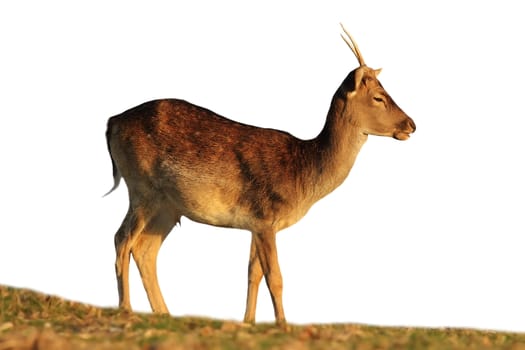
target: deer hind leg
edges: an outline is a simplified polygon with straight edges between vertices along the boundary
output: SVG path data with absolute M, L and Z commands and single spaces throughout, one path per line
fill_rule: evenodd
M 255 323 L 255 317 L 257 301 L 258 292 L 259 286 L 263 276 L 263 272 L 259 258 L 257 252 L 256 243 L 254 238 L 252 237 L 250 252 L 249 264 L 248 271 L 248 288 L 247 295 L 246 310 L 244 318 L 244 323 Z
M 114 237 L 114 240 L 116 252 L 115 268 L 119 295 L 119 308 L 129 311 L 131 311 L 131 307 L 129 287 L 129 268 L 131 249 L 136 239 L 145 226 L 145 222 L 136 215 L 130 207 L 120 227 Z
M 134 243 L 131 249 L 135 262 L 137 266 L 145 289 L 147 294 L 150 305 L 154 313 L 160 313 L 165 314 L 169 313 L 168 309 L 166 305 L 159 286 L 157 274 L 157 258 L 160 247 L 162 243 L 176 223 L 178 222 L 179 218 L 175 219 L 166 213 L 160 213 L 153 217 L 149 222 L 141 234 Z
M 263 233 L 252 233 L 252 239 L 255 240 L 256 250 L 265 279 L 270 292 L 274 310 L 276 322 L 278 325 L 285 326 L 286 324 L 282 300 L 282 285 L 283 287 L 282 277 L 278 261 L 276 242 L 276 233 L 271 231 Z

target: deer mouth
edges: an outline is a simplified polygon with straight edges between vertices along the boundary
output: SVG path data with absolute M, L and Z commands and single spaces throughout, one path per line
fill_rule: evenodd
M 393 137 L 397 140 L 405 141 L 406 140 L 410 138 L 410 133 L 406 132 L 398 131 L 394 133 Z

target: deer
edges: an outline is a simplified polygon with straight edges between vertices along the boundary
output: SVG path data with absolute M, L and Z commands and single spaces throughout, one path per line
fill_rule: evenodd
M 207 109 L 179 99 L 158 99 L 143 103 L 108 119 L 106 137 L 112 164 L 114 185 L 108 194 L 115 190 L 123 177 L 127 186 L 129 198 L 129 208 L 114 238 L 116 253 L 115 267 L 119 298 L 119 308 L 131 312 L 129 277 L 130 255 L 134 258 L 153 313 L 169 314 L 158 283 L 157 268 L 157 256 L 162 243 L 183 216 L 198 223 L 251 231 L 251 241 L 248 264 L 248 280 L 244 323 L 254 324 L 259 286 L 263 276 L 269 290 L 277 325 L 287 326 L 282 299 L 283 281 L 278 260 L 276 234 L 300 220 L 315 203 L 338 187 L 347 177 L 361 148 L 370 135 L 391 137 L 398 140 L 407 140 L 416 129 L 415 123 L 392 99 L 377 78 L 381 70 L 368 68 L 355 41 L 342 24 L 342 37 L 357 59 L 359 66 L 348 74 L 333 95 L 323 128 L 315 138 L 302 140 L 284 131 L 253 126 L 230 120 Z

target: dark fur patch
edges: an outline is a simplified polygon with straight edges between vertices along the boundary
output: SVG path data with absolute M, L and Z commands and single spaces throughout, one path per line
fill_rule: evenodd
M 264 209 L 262 205 L 258 199 L 258 194 L 262 192 L 263 184 L 260 183 L 254 175 L 250 166 L 248 162 L 244 158 L 244 156 L 242 152 L 238 150 L 235 150 L 235 154 L 237 159 L 239 163 L 239 167 L 242 176 L 245 181 L 243 181 L 244 185 L 242 196 L 241 200 L 242 204 L 247 204 L 250 208 L 250 209 L 254 214 L 256 218 L 261 219 L 265 217 Z
M 336 93 L 337 96 L 341 98 L 346 98 L 346 94 L 355 90 L 355 71 L 357 70 L 352 70 L 343 81 L 340 86 Z
M 240 199 L 241 204 L 248 206 L 256 218 L 261 219 L 268 217 L 271 213 L 271 211 L 277 210 L 277 207 L 284 202 L 283 197 L 275 191 L 269 182 L 264 181 L 264 176 L 269 170 L 265 168 L 264 161 L 260 159 L 260 173 L 258 176 L 250 165 L 249 161 L 245 157 L 242 151 L 238 150 L 233 151 L 239 163 L 239 167 L 244 185 L 242 196 Z

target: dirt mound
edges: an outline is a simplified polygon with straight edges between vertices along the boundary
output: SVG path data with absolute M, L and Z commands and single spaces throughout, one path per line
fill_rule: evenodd
M 335 349 L 502 349 L 525 350 L 525 334 L 482 331 L 463 329 L 444 329 L 381 327 L 349 324 L 290 326 L 286 329 L 277 328 L 272 324 L 259 324 L 252 326 L 237 322 L 201 318 L 177 317 L 122 312 L 116 309 L 96 307 L 28 290 L 0 286 L 0 350 L 97 349 L 141 349 L 146 350 L 185 349 Z

